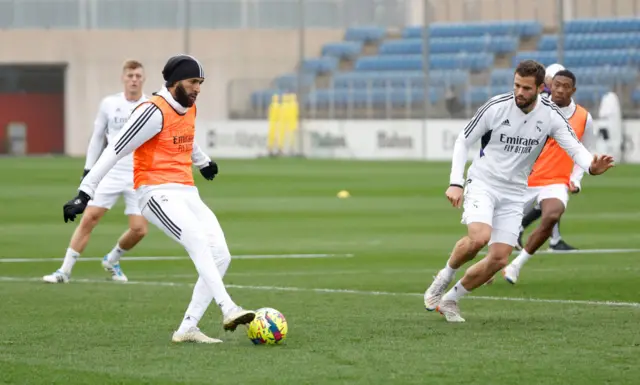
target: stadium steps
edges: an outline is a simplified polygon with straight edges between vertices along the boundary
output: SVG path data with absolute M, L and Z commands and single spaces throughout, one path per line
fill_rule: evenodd
M 512 54 L 509 54 L 505 55 L 495 55 L 494 68 L 510 68 L 513 56 Z
M 536 36 L 536 37 L 525 39 L 521 39 L 518 51 L 533 51 L 537 50 L 538 44 L 538 42 L 540 38 L 540 36 Z M 511 63 L 508 64 L 511 65 Z

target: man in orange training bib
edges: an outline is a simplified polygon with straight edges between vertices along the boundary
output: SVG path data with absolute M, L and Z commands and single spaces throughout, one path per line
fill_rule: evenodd
M 169 59 L 162 71 L 166 86 L 136 108 L 120 132 L 104 151 L 80 185 L 78 195 L 63 206 L 64 221 L 72 220 L 84 211 L 90 199 L 94 196 L 97 185 L 118 160 L 133 152 L 134 186 L 142 216 L 184 247 L 195 265 L 199 277 L 195 285 L 192 298 L 180 327 L 173 333 L 172 342 L 218 343 L 223 341 L 204 335 L 197 326 L 212 300 L 219 306 L 223 315 L 223 326 L 225 330 L 235 330 L 239 324 L 249 324 L 255 317 L 255 312 L 246 310 L 235 304 L 227 292 L 222 279 L 230 263 L 230 253 L 221 227 L 215 215 L 203 202 L 195 185 L 191 165 L 197 166 L 205 179 L 212 180 L 218 172 L 218 166 L 199 147 L 195 141 L 196 100 L 204 80 L 204 69 L 194 57 L 186 55 L 178 55 Z
M 525 197 L 525 209 L 539 203 L 542 211 L 542 217 L 540 225 L 533 231 L 519 255 L 503 270 L 504 278 L 514 285 L 517 281 L 521 268 L 546 241 L 551 235 L 553 228 L 559 221 L 566 208 L 569 198 L 569 192 L 575 194 L 581 191 L 580 182 L 585 171 L 581 168 L 563 151 L 555 140 L 549 139 L 534 166 L 528 181 L 528 187 Z M 595 138 L 592 117 L 587 110 L 573 101 L 572 97 L 576 90 L 576 77 L 570 70 L 562 70 L 557 72 L 553 78 L 551 89 L 551 99 L 560 109 L 562 113 L 568 120 L 576 135 L 588 149 L 593 150 Z

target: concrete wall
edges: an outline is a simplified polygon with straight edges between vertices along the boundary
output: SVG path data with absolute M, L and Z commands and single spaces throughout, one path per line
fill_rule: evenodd
M 556 0 L 431 0 L 433 13 L 430 20 L 437 22 L 455 22 L 497 20 L 539 20 L 546 28 L 558 28 L 558 4 Z M 637 17 L 640 13 L 640 0 L 564 0 L 564 14 L 565 20 L 580 18 Z M 422 24 L 424 0 L 408 0 L 410 3 L 407 18 L 409 24 Z
M 172 55 L 183 52 L 184 40 L 181 32 L 171 31 L 77 31 L 45 30 L 31 31 L 14 30 L 0 32 L 0 62 L 11 63 L 67 63 L 65 106 L 65 152 L 71 155 L 84 155 L 100 100 L 104 95 L 121 91 L 119 80 L 121 65 L 125 59 L 134 58 L 143 62 L 147 70 L 146 93 L 150 94 L 162 85 L 161 71 L 167 59 Z M 230 80 L 240 78 L 270 78 L 294 70 L 298 59 L 298 31 L 256 30 L 217 30 L 213 31 L 193 31 L 190 36 L 190 53 L 200 59 L 205 69 L 207 79 L 199 101 L 199 117 L 206 119 L 225 119 L 227 115 L 227 88 Z M 344 30 L 308 30 L 305 36 L 305 56 L 318 56 L 322 45 L 327 42 L 341 40 Z

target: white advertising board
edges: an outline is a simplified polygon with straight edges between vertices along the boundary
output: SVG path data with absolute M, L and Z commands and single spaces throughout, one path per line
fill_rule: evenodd
M 222 121 L 204 122 L 198 121 L 196 131 L 196 141 L 207 154 L 213 157 L 224 158 L 254 158 L 267 155 L 267 149 L 268 123 L 265 121 L 257 121 Z
M 454 144 L 458 136 L 463 129 L 467 125 L 468 121 L 460 120 L 427 120 L 426 151 L 426 160 L 439 161 L 450 161 L 452 157 Z M 468 160 L 471 161 L 480 150 L 480 141 L 471 147 L 468 154 Z
M 640 163 L 640 120 L 626 120 L 623 125 L 623 141 L 622 146 L 624 155 L 623 159 L 625 163 L 632 163 L 636 164 Z
M 327 158 L 373 160 L 424 159 L 423 152 L 423 130 L 420 122 L 410 121 L 309 121 L 305 123 L 302 143 L 305 155 L 310 158 Z
M 302 131 L 303 135 L 299 140 L 305 157 L 313 158 L 348 159 L 361 160 L 409 160 L 450 161 L 455 141 L 458 135 L 469 121 L 463 120 L 429 120 L 425 122 L 418 120 L 365 120 L 355 121 L 317 120 L 305 122 Z M 196 139 L 205 152 L 213 157 L 224 158 L 254 158 L 267 155 L 268 122 L 264 121 L 225 121 L 203 122 L 198 121 Z M 625 153 L 624 161 L 632 163 L 640 163 L 640 120 L 628 120 L 623 124 Z M 470 162 L 479 152 L 480 141 L 472 146 L 467 157 Z

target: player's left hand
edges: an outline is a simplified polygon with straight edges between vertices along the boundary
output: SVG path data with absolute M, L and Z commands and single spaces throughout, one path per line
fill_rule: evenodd
M 200 172 L 205 179 L 209 180 L 213 180 L 218 173 L 218 166 L 215 161 L 210 161 L 208 165 L 200 169 Z
M 66 203 L 63 207 L 63 215 L 65 223 L 69 221 L 74 221 L 77 215 L 83 213 L 90 199 L 89 195 L 82 191 L 79 191 L 78 195 L 71 200 Z
M 581 190 L 580 186 L 576 184 L 572 181 L 571 180 L 569 188 L 571 193 L 574 194 L 578 194 Z
M 606 155 L 594 155 L 593 159 L 589 168 L 589 174 L 594 175 L 599 175 L 604 173 L 610 168 L 614 166 L 614 160 L 612 156 Z

